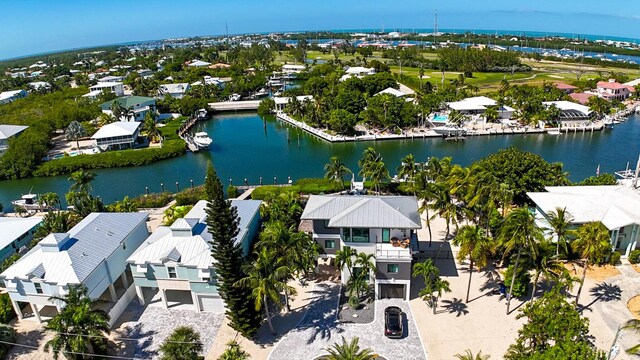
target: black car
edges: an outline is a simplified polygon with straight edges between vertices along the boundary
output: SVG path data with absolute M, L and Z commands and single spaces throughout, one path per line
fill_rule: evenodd
M 385 335 L 389 338 L 402 338 L 403 334 L 403 313 L 401 309 L 394 306 L 390 306 L 385 309 Z

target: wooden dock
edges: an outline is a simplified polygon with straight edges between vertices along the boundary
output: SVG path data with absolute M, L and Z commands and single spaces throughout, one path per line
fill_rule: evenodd
M 198 152 L 199 148 L 194 142 L 192 137 L 189 133 L 190 130 L 195 124 L 198 120 L 198 116 L 192 115 L 189 119 L 182 124 L 178 130 L 178 134 L 186 143 L 189 150 L 193 152 Z
M 217 112 L 234 111 L 240 111 L 257 110 L 261 100 L 249 100 L 245 101 L 230 101 L 210 103 L 209 104 L 210 109 Z

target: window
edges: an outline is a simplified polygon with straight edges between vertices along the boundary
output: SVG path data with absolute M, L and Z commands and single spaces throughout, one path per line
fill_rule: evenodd
M 43 291 L 41 283 L 34 283 L 35 289 L 37 294 L 43 294 Z
M 351 237 L 350 241 L 353 242 L 364 243 L 368 243 L 369 241 L 369 229 L 358 228 L 355 228 L 351 229 Z
M 399 265 L 397 264 L 387 264 L 387 273 L 394 273 L 394 274 L 399 272 Z
M 169 278 L 173 279 L 177 278 L 176 268 L 174 267 L 167 267 L 168 274 Z
M 389 243 L 390 241 L 390 229 L 382 229 L 382 242 L 385 243 Z
M 335 240 L 325 240 L 325 249 L 335 249 Z
M 329 221 L 330 220 L 327 219 L 323 220 L 323 226 L 325 229 L 328 228 L 329 222 Z
M 212 280 L 209 278 L 202 278 L 202 282 L 203 281 L 207 283 L 208 283 Z

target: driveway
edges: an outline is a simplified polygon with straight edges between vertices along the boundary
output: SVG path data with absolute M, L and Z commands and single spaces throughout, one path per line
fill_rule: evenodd
M 158 349 L 161 344 L 177 326 L 189 326 L 199 333 L 203 344 L 203 355 L 207 354 L 213 343 L 224 317 L 223 313 L 198 312 L 190 309 L 186 306 L 176 306 L 166 309 L 155 301 L 146 306 L 139 305 L 138 301 L 134 300 L 129 305 L 116 324 L 111 336 L 115 338 L 124 338 L 132 340 L 121 340 L 121 348 L 117 355 L 125 357 L 132 357 L 148 359 L 155 359 L 159 357 Z
M 402 300 L 376 300 L 375 305 L 375 318 L 373 322 L 368 324 L 345 324 L 337 322 L 337 311 L 340 289 L 340 285 L 323 283 L 315 286 L 313 291 L 316 297 L 302 321 L 281 340 L 270 354 L 269 359 L 275 360 L 286 359 L 314 359 L 326 353 L 325 349 L 336 343 L 342 343 L 342 336 L 348 341 L 355 337 L 359 337 L 359 345 L 363 348 L 369 348 L 386 359 L 411 360 L 426 359 L 424 351 L 408 303 Z M 384 336 L 384 309 L 391 305 L 400 307 L 405 313 L 405 336 L 401 339 L 389 339 Z

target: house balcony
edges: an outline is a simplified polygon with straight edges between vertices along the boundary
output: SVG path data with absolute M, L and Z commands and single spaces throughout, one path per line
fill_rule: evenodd
M 404 260 L 412 260 L 412 251 L 410 245 L 405 248 L 399 246 L 395 246 L 390 243 L 377 243 L 376 246 L 376 250 L 375 254 L 377 260 L 397 260 L 395 259 Z

